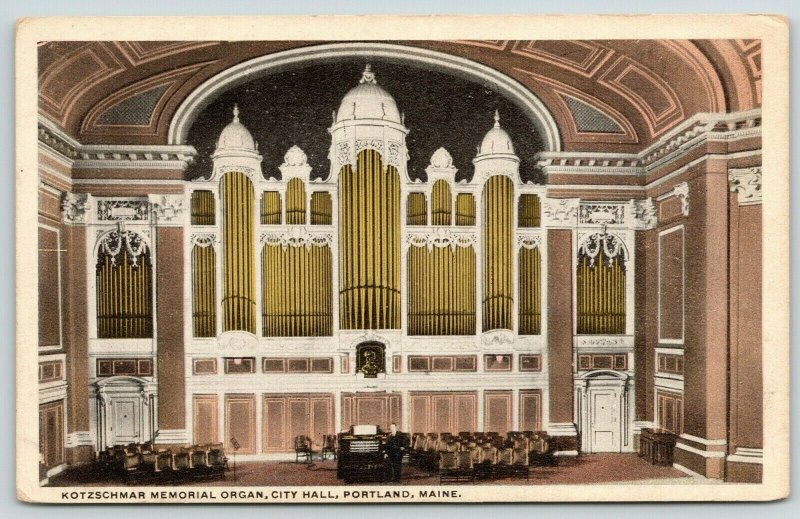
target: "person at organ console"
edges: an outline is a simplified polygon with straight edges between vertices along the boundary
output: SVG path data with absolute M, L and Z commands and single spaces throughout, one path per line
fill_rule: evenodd
M 407 436 L 399 431 L 396 423 L 392 423 L 390 427 L 390 433 L 386 442 L 387 455 L 390 463 L 391 469 L 392 480 L 396 482 L 401 482 L 402 464 L 402 460 L 405 453 L 408 448 L 409 444 Z

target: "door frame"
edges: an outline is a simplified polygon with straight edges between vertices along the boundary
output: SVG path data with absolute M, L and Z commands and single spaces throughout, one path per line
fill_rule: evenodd
M 121 443 L 116 440 L 113 425 L 114 418 L 112 411 L 115 402 L 120 400 L 133 401 L 135 406 L 136 420 L 134 438 L 137 443 L 152 441 L 157 433 L 157 387 L 155 383 L 138 377 L 126 376 L 114 376 L 99 380 L 92 385 L 96 404 L 96 419 L 94 424 L 97 440 L 97 449 L 102 450 L 117 444 L 127 444 L 127 441 Z
M 633 450 L 631 439 L 631 429 L 632 421 L 630 417 L 632 396 L 632 378 L 627 374 L 622 372 L 610 370 L 595 370 L 583 374 L 575 379 L 575 418 L 581 441 L 581 452 L 590 453 L 594 452 L 592 442 L 592 401 L 593 393 L 600 391 L 613 391 L 617 394 L 619 415 L 618 420 L 618 428 L 614 430 L 618 435 L 618 442 L 619 450 L 614 452 L 625 452 Z

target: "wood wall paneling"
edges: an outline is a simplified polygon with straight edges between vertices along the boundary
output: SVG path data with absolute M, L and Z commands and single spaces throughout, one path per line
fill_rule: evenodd
M 243 454 L 254 454 L 256 451 L 256 436 L 255 395 L 251 394 L 230 394 L 225 396 L 225 417 L 226 427 L 225 448 L 229 453 L 234 451 L 231 440 L 234 436 L 238 441 L 241 447 L 236 453 Z
M 219 422 L 218 411 L 218 395 L 196 395 L 193 397 L 194 407 L 194 422 L 193 427 L 194 435 L 193 440 L 194 444 L 202 444 L 215 443 L 219 441 L 218 422 Z

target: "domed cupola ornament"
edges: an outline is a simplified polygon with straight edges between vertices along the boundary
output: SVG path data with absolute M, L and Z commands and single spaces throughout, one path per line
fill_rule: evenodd
M 232 111 L 233 117 L 230 123 L 222 130 L 217 141 L 216 148 L 211 158 L 214 164 L 213 178 L 218 179 L 228 171 L 238 170 L 245 173 L 254 181 L 262 181 L 261 168 L 262 157 L 259 153 L 257 143 L 250 132 L 239 120 L 240 111 L 238 104 L 234 104 Z
M 478 148 L 477 156 L 472 160 L 476 170 L 473 179 L 482 182 L 491 175 L 500 174 L 508 176 L 516 183 L 520 183 L 519 172 L 519 159 L 515 154 L 513 144 L 509 135 L 501 126 L 499 110 L 495 110 L 493 127 L 487 132 Z
M 371 65 L 366 63 L 365 69 L 362 74 L 362 77 L 360 81 L 361 84 L 366 83 L 377 84 L 375 73 L 371 69 Z

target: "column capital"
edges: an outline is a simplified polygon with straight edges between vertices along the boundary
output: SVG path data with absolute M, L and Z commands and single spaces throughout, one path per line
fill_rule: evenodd
M 739 169 L 729 169 L 728 176 L 730 191 L 738 193 L 738 199 L 739 205 L 753 205 L 762 203 L 762 166 Z

